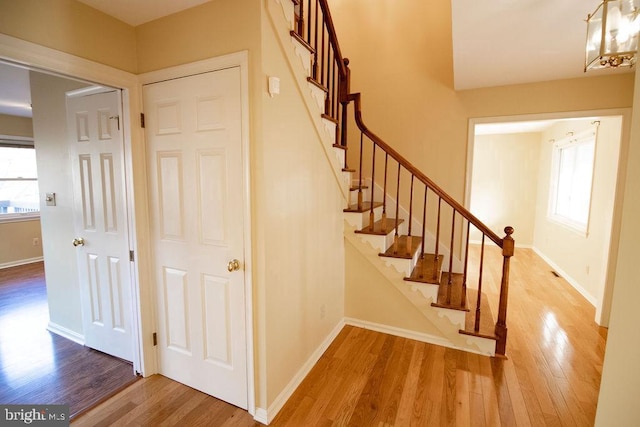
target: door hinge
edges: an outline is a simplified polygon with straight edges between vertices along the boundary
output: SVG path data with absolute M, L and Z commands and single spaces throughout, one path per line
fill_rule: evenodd
M 140 113 L 140 124 L 141 128 L 145 128 L 145 117 L 144 113 Z
M 153 344 L 153 346 L 157 346 L 157 333 L 154 332 L 152 336 Z
M 135 257 L 134 252 L 135 251 L 131 250 L 129 252 L 129 258 L 130 262 L 134 262 L 135 261 Z

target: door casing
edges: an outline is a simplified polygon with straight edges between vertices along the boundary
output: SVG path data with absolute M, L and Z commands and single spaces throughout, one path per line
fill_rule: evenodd
M 245 288 L 245 295 L 247 366 L 248 413 L 255 415 L 254 349 L 253 318 L 253 303 L 251 234 L 250 161 L 249 114 L 248 51 L 242 51 L 235 53 L 151 72 L 139 75 L 139 94 L 142 95 L 142 85 L 204 73 L 216 71 L 231 67 L 240 67 L 241 103 L 241 139 L 243 179 L 238 190 L 242 192 L 244 203 L 243 217 L 244 223 L 244 263 L 242 272 L 244 276 Z

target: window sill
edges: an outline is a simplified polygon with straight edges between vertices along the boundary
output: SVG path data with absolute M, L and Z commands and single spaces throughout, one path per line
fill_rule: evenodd
M 0 214 L 0 224 L 5 223 L 32 221 L 40 220 L 40 212 L 29 212 L 31 213 L 15 214 Z
M 576 234 L 587 239 L 588 235 L 588 225 L 576 222 L 564 217 L 556 215 L 550 215 L 546 218 L 553 223 L 559 225 Z

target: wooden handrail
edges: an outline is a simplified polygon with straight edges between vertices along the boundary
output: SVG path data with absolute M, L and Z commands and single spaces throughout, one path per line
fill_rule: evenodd
M 340 77 L 346 77 L 347 73 L 346 66 L 344 63 L 344 59 L 342 55 L 336 32 L 327 1 L 328 0 L 319 0 L 320 5 L 323 13 L 325 24 L 328 32 L 329 38 L 329 44 L 333 46 L 334 54 L 335 61 L 337 62 L 339 71 Z
M 370 139 L 400 164 L 409 172 L 421 181 L 461 215 L 474 225 L 479 230 L 501 248 L 503 247 L 503 240 L 480 220 L 443 190 L 434 182 L 375 134 L 369 130 L 362 120 L 361 105 L 361 93 L 354 93 L 349 95 L 349 101 L 354 101 L 354 111 L 356 123 L 361 132 L 365 134 Z

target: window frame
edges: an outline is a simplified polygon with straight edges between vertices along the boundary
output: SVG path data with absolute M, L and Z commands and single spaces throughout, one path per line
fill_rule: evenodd
M 551 174 L 549 186 L 549 195 L 547 217 L 549 221 L 561 225 L 578 234 L 584 237 L 588 237 L 590 222 L 596 159 L 597 147 L 598 143 L 597 138 L 597 127 L 594 129 L 589 129 L 576 134 L 569 132 L 568 136 L 558 141 L 553 141 L 551 164 Z M 562 150 L 569 147 L 576 147 L 581 144 L 589 143 L 593 141 L 593 155 L 591 165 L 591 179 L 589 185 L 589 197 L 586 223 L 584 223 L 560 214 L 556 213 L 560 173 Z
M 31 149 L 35 150 L 33 139 L 34 138 L 0 135 L 0 147 L 16 148 L 23 149 Z M 40 211 L 41 207 L 39 203 L 38 211 L 17 213 L 5 213 L 7 214 L 0 213 L 0 223 L 4 223 L 28 221 L 39 220 L 41 215 Z M 38 181 L 38 178 L 10 177 L 12 178 L 0 178 L 0 181 Z

